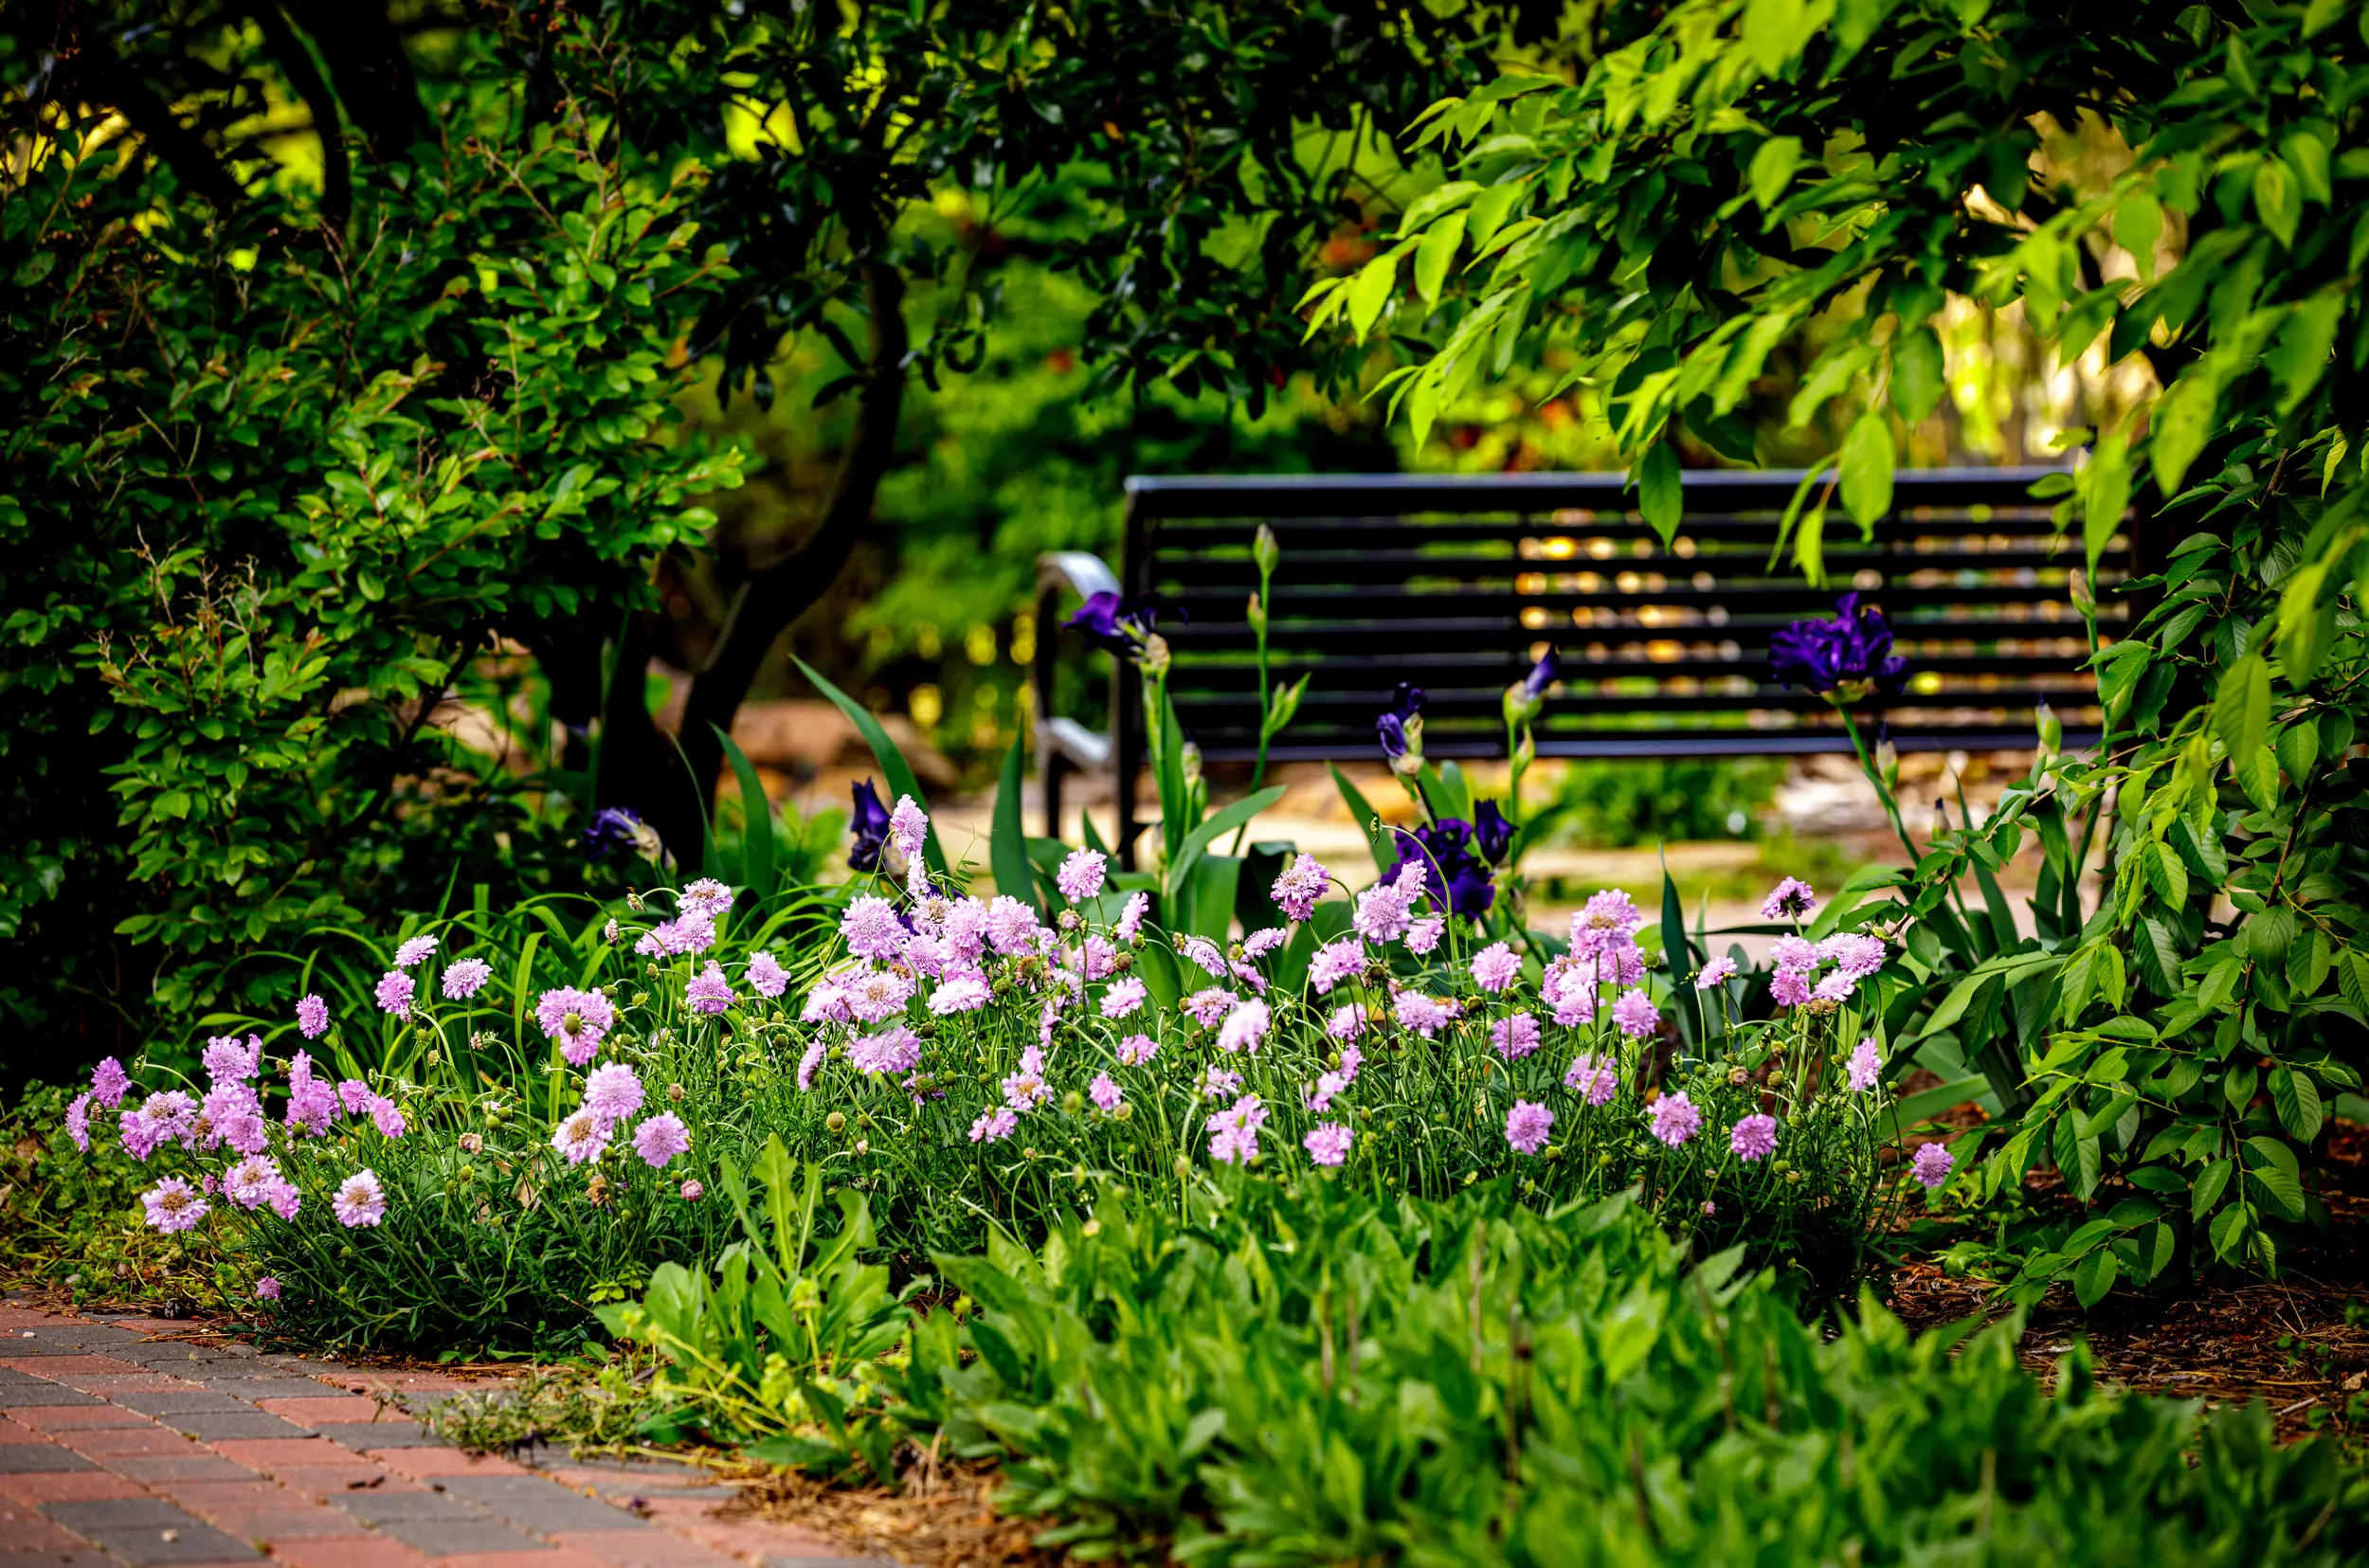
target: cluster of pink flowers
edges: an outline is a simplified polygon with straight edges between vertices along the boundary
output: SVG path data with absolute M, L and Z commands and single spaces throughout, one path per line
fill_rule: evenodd
M 1797 935 L 1779 936 L 1771 946 L 1771 997 L 1781 1005 L 1797 1006 L 1814 1000 L 1837 1002 L 1850 999 L 1860 982 L 1879 971 L 1886 959 L 1884 939 L 1868 933 L 1841 932 L 1815 943 Z
M 588 1076 L 580 1106 L 555 1127 L 551 1144 L 570 1164 L 586 1164 L 600 1159 L 621 1128 L 642 1108 L 647 1097 L 643 1084 L 632 1068 L 612 1061 L 594 1069 Z M 629 1136 L 636 1153 L 653 1169 L 660 1169 L 691 1147 L 690 1131 L 678 1116 L 668 1110 L 643 1119 Z

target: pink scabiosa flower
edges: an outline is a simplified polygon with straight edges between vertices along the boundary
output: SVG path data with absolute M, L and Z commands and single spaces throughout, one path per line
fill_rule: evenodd
M 932 993 L 927 1005 L 933 1015 L 945 1017 L 984 1008 L 992 1000 L 992 991 L 986 980 L 973 970 L 949 975 Z
M 1394 1015 L 1402 1026 L 1429 1038 L 1455 1020 L 1456 1009 L 1452 1004 L 1413 990 L 1400 991 L 1394 1000 Z
M 317 994 L 308 994 L 298 1001 L 296 1011 L 297 1019 L 301 1036 L 307 1039 L 316 1038 L 329 1028 L 330 1013 L 325 1000 Z
M 180 1178 L 167 1178 L 142 1196 L 148 1225 L 169 1235 L 186 1232 L 193 1228 L 209 1209 L 201 1193 Z
M 398 946 L 394 960 L 395 968 L 407 970 L 423 963 L 433 954 L 438 946 L 438 938 L 432 935 L 423 934 L 407 939 Z
M 561 1122 L 552 1133 L 552 1144 L 570 1164 L 583 1164 L 598 1159 L 607 1146 L 614 1126 L 605 1121 L 594 1111 L 581 1108 Z
M 1117 949 L 1100 934 L 1089 934 L 1079 947 L 1065 957 L 1065 962 L 1072 963 L 1076 972 L 1085 981 L 1104 980 L 1116 971 Z
M 1698 973 L 1693 983 L 1697 991 L 1709 991 L 1723 984 L 1737 973 L 1737 965 L 1733 958 L 1723 956 L 1707 963 Z
M 615 1010 L 608 998 L 599 991 L 560 988 L 544 991 L 537 1000 L 536 1019 L 546 1035 L 559 1044 L 563 1056 L 572 1066 L 583 1067 L 592 1060 L 605 1035 L 615 1025 Z
M 366 1081 L 359 1079 L 342 1080 L 337 1087 L 338 1099 L 347 1114 L 365 1114 L 376 1096 Z
M 1329 883 L 1329 873 L 1310 854 L 1300 853 L 1272 886 L 1271 896 L 1289 921 L 1299 922 L 1310 918 Z
M 608 1063 L 593 1070 L 588 1078 L 582 1107 L 611 1127 L 633 1115 L 644 1103 L 646 1095 L 644 1086 L 631 1068 L 620 1063 Z
M 1505 1130 L 1506 1141 L 1512 1149 L 1525 1154 L 1536 1154 L 1545 1146 L 1553 1122 L 1553 1111 L 1544 1105 L 1518 1099 L 1509 1110 Z
M 1643 924 L 1645 918 L 1629 894 L 1620 889 L 1599 890 L 1571 918 L 1569 927 L 1571 949 L 1587 957 L 1605 946 L 1627 943 Z
M 380 1180 L 372 1169 L 365 1168 L 345 1179 L 337 1188 L 333 1202 L 333 1209 L 339 1222 L 347 1228 L 373 1227 L 380 1224 L 386 1211 L 386 1199 Z
M 1035 910 L 1018 897 L 999 894 L 988 908 L 985 928 L 986 941 L 997 953 L 1009 956 L 1022 954 L 1035 948 L 1037 933 L 1040 928 Z
M 974 1119 L 969 1129 L 969 1139 L 974 1144 L 999 1142 L 1010 1136 L 1018 1127 L 1018 1116 L 1009 1107 L 997 1107 Z
M 1648 1129 L 1655 1138 L 1673 1150 L 1682 1146 L 1699 1131 L 1702 1121 L 1701 1112 L 1684 1090 L 1662 1094 L 1647 1111 Z
M 1314 1087 L 1304 1094 L 1304 1103 L 1311 1111 L 1321 1113 L 1329 1111 L 1333 1099 L 1348 1087 L 1349 1077 L 1339 1072 L 1327 1072 L 1320 1074 Z
M 1211 1134 L 1210 1156 L 1222 1163 L 1249 1162 L 1258 1157 L 1257 1132 L 1268 1115 L 1257 1095 L 1244 1095 L 1229 1108 L 1212 1114 L 1205 1123 L 1205 1129 Z
M 1074 904 L 1092 899 L 1099 893 L 1105 882 L 1106 856 L 1092 849 L 1080 848 L 1070 853 L 1056 874 L 1056 885 L 1064 897 Z
M 1938 1190 L 1948 1179 L 1955 1165 L 1955 1155 L 1940 1142 L 1923 1144 L 1917 1149 L 1911 1162 L 1911 1174 L 1930 1193 Z
M 1475 983 L 1485 992 L 1493 994 L 1505 991 L 1520 975 L 1521 962 L 1506 942 L 1501 941 L 1491 945 L 1474 957 L 1470 967 Z
M 1187 935 L 1178 940 L 1175 949 L 1178 955 L 1190 962 L 1213 979 L 1222 981 L 1228 978 L 1229 971 L 1226 959 L 1218 945 L 1205 937 Z
M 662 1169 L 675 1158 L 687 1152 L 691 1146 L 691 1138 L 687 1127 L 678 1116 L 669 1112 L 650 1117 L 642 1122 L 633 1134 L 634 1150 L 650 1168 Z
M 853 899 L 842 915 L 840 929 L 851 952 L 859 957 L 878 962 L 890 962 L 899 954 L 909 934 L 896 914 L 895 909 L 886 898 L 868 894 Z
M 1311 984 L 1318 994 L 1328 994 L 1338 984 L 1356 976 L 1364 968 L 1365 957 L 1362 944 L 1352 937 L 1327 944 L 1317 948 L 1311 960 L 1309 978 Z
M 382 1096 L 373 1096 L 368 1108 L 371 1120 L 381 1135 L 389 1139 L 400 1139 L 407 1131 L 407 1124 L 401 1110 L 392 1100 Z
M 910 795 L 901 795 L 890 815 L 887 825 L 890 840 L 908 860 L 923 856 L 930 819 Z
M 1610 1100 L 1618 1088 L 1618 1076 L 1615 1064 L 1610 1057 L 1598 1057 L 1592 1054 L 1583 1054 L 1574 1058 L 1564 1077 L 1564 1087 L 1576 1093 L 1591 1108 L 1601 1106 Z
M 825 1059 L 827 1053 L 827 1042 L 818 1035 L 808 1045 L 802 1055 L 797 1074 L 797 1081 L 801 1093 L 809 1091 L 816 1073 Z
M 1326 1030 L 1328 1036 L 1339 1040 L 1352 1040 L 1360 1034 L 1365 1023 L 1365 1014 L 1359 1007 L 1352 1003 L 1341 1005 L 1327 1018 Z
M 1216 1042 L 1219 1049 L 1229 1053 L 1249 1052 L 1255 1054 L 1270 1029 L 1271 1012 L 1267 1002 L 1254 1000 L 1240 1003 L 1225 1019 L 1220 1030 Z
M 1788 875 L 1781 880 L 1763 901 L 1761 911 L 1764 920 L 1798 920 L 1806 915 L 1815 908 L 1817 901 L 1811 884 Z
M 854 975 L 843 982 L 847 1010 L 855 1019 L 867 1023 L 877 1023 L 903 1014 L 916 987 L 913 980 L 894 970 L 877 969 Z
M 1862 1038 L 1853 1051 L 1847 1065 L 1847 1079 L 1850 1089 L 1855 1092 L 1865 1092 L 1874 1088 L 1879 1081 L 1881 1067 L 1881 1054 L 1876 1042 L 1872 1036 Z
M 1243 957 L 1254 961 L 1283 946 L 1292 934 L 1288 927 L 1271 927 L 1248 933 L 1242 944 Z
M 249 1155 L 225 1174 L 223 1187 L 225 1196 L 244 1209 L 252 1211 L 266 1203 L 283 1178 L 275 1161 L 266 1156 Z
M 1353 1129 L 1345 1124 L 1325 1123 L 1311 1129 L 1304 1138 L 1303 1144 L 1314 1164 L 1326 1167 L 1339 1167 L 1345 1162 L 1352 1143 Z
M 1396 881 L 1377 884 L 1358 894 L 1355 901 L 1352 924 L 1355 933 L 1365 941 L 1384 943 L 1396 940 L 1405 933 L 1412 923 L 1412 905 L 1420 888 L 1420 880 L 1413 887 L 1402 889 Z
M 693 915 L 712 920 L 731 908 L 734 895 L 727 885 L 716 879 L 703 877 L 691 882 L 678 895 L 677 907 L 678 914 Z
M 1105 1114 L 1114 1113 L 1123 1102 L 1123 1091 L 1107 1072 L 1097 1073 L 1089 1088 L 1089 1098 Z
M 1236 1093 L 1241 1088 L 1242 1078 L 1239 1072 L 1216 1065 L 1211 1065 L 1205 1070 L 1199 1092 L 1203 1098 L 1215 1099 Z
M 1428 955 L 1436 949 L 1443 934 L 1446 922 L 1444 916 L 1433 916 L 1412 922 L 1405 936 L 1405 945 L 1410 951 L 1420 956 Z
M 1238 1000 L 1234 993 L 1221 987 L 1208 987 L 1185 997 L 1181 1004 L 1183 1010 L 1203 1028 L 1212 1027 L 1224 1018 L 1234 1008 Z
M 758 952 L 749 959 L 745 967 L 746 978 L 757 994 L 769 1000 L 781 997 L 787 987 L 789 977 L 771 952 Z
M 1575 1027 L 1592 1022 L 1596 1016 L 1599 1002 L 1597 982 L 1583 965 L 1583 962 L 1566 955 L 1548 965 L 1542 982 L 1542 997 L 1550 1008 L 1553 1021 L 1560 1027 Z
M 1739 1159 L 1747 1162 L 1758 1162 L 1772 1154 L 1777 1144 L 1778 1124 L 1773 1116 L 1754 1112 L 1740 1119 L 1730 1127 L 1729 1144 L 1731 1152 Z
M 93 1072 L 91 1092 L 99 1104 L 109 1108 L 118 1108 L 132 1085 L 118 1059 L 111 1055 L 102 1059 Z
M 1653 1034 L 1660 1021 L 1660 1015 L 1645 992 L 1640 989 L 1632 989 L 1622 993 L 1613 1003 L 1611 1013 L 1614 1022 L 1631 1038 L 1643 1038 Z
M 1149 1063 L 1157 1054 L 1157 1041 L 1148 1035 L 1136 1034 L 1122 1040 L 1116 1048 L 1117 1058 L 1123 1065 L 1139 1066 Z
M 1100 1012 L 1105 1018 L 1117 1019 L 1131 1017 L 1145 1005 L 1148 996 L 1148 987 L 1143 980 L 1131 976 L 1121 980 L 1108 988 L 1100 1000 Z
M 1535 1017 L 1524 1011 L 1494 1020 L 1491 1026 L 1491 1044 L 1508 1060 L 1518 1060 L 1535 1052 L 1540 1042 L 1540 1026 Z
M 492 971 L 489 964 L 479 958 L 465 958 L 455 963 L 442 975 L 441 991 L 447 1000 L 464 1000 L 476 995 L 490 980 Z
M 254 1293 L 259 1299 L 277 1302 L 282 1295 L 282 1284 L 276 1276 L 267 1274 L 257 1278 L 254 1287 Z
M 686 1201 L 696 1202 L 703 1197 L 704 1189 L 703 1184 L 696 1179 L 684 1181 L 679 1189 L 679 1196 Z
M 289 1098 L 284 1118 L 286 1126 L 316 1136 L 326 1136 L 337 1114 L 338 1105 L 335 1090 L 326 1080 L 315 1076 L 309 1054 L 300 1050 L 295 1053 L 290 1066 Z
M 87 1152 L 90 1147 L 89 1124 L 89 1109 L 93 1096 L 87 1090 L 69 1103 L 64 1117 L 64 1126 L 70 1138 L 81 1151 Z
M 202 1064 L 211 1082 L 217 1086 L 243 1083 L 252 1079 L 260 1072 L 262 1046 L 261 1038 L 252 1036 L 244 1043 L 233 1036 L 210 1038 L 201 1055 Z
M 1018 1071 L 1003 1079 L 1000 1086 L 1007 1107 L 1017 1113 L 1030 1111 L 1050 1098 L 1050 1090 L 1042 1075 L 1041 1054 L 1038 1048 L 1031 1047 L 1023 1051 Z
M 1829 937 L 1817 946 L 1818 959 L 1836 964 L 1839 971 L 1855 982 L 1878 972 L 1885 963 L 1887 948 L 1882 938 L 1870 933 L 1842 932 Z
M 1817 947 L 1803 937 L 1789 934 L 1778 937 L 1771 945 L 1770 961 L 1774 969 L 1793 971 L 1807 976 L 1818 963 Z
M 1771 977 L 1770 989 L 1772 1000 L 1782 1006 L 1797 1006 L 1811 1000 L 1812 988 L 1806 978 L 1798 971 L 1780 969 Z
M 695 1012 L 710 1016 L 722 1014 L 733 1003 L 734 994 L 718 962 L 710 961 L 701 974 L 688 982 L 685 993 L 686 1001 Z
M 375 986 L 375 1000 L 382 1010 L 389 1014 L 402 1015 L 408 1012 L 414 1000 L 416 985 L 412 977 L 400 969 L 391 969 L 385 973 Z
M 1854 991 L 1856 982 L 1853 976 L 1841 970 L 1834 970 L 1818 981 L 1812 991 L 1813 1000 L 1830 1000 L 1838 1002 L 1849 999 Z
M 921 1038 L 913 1029 L 900 1025 L 893 1025 L 877 1033 L 855 1039 L 849 1046 L 848 1060 L 852 1066 L 868 1074 L 902 1074 L 912 1072 L 917 1065 L 921 1052 Z
M 275 1183 L 267 1196 L 268 1204 L 282 1221 L 292 1221 L 301 1208 L 301 1195 L 292 1182 L 282 1179 Z
M 1130 894 L 1123 905 L 1120 915 L 1113 928 L 1113 936 L 1122 944 L 1132 946 L 1140 942 L 1142 926 L 1148 913 L 1149 898 L 1146 892 L 1139 891 Z

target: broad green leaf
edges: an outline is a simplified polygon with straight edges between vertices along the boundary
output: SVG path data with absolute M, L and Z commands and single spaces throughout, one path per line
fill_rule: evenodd
M 1802 146 L 1798 136 L 1772 136 L 1756 150 L 1750 163 L 1747 177 L 1755 200 L 1763 210 L 1776 207 L 1801 159 Z
M 1919 326 L 1896 338 L 1890 348 L 1890 400 L 1906 424 L 1913 428 L 1932 413 L 1945 389 L 1944 354 L 1937 333 L 1928 326 Z
M 2296 306 L 2263 360 L 2280 389 L 2278 411 L 2283 416 L 2294 412 L 2317 387 L 2329 364 L 2348 296 L 2343 291 L 2329 288 Z
M 1683 492 L 1678 457 L 1669 442 L 1662 439 L 1648 449 L 1637 468 L 1635 480 L 1639 496 L 1639 511 L 1666 546 L 1673 540 L 1683 518 Z
M 1022 799 L 1022 740 L 1016 739 L 1003 765 L 990 832 L 990 868 L 998 893 L 1013 897 L 1034 906 L 1040 903 L 1027 855 Z
M 2235 1249 L 2243 1243 L 2249 1226 L 2250 1215 L 2248 1207 L 2242 1203 L 2233 1203 L 2215 1216 L 2209 1228 L 2209 1237 L 2216 1256 L 2226 1260 Z
M 1894 487 L 1895 452 L 1889 422 L 1880 411 L 1872 410 L 1855 422 L 1846 436 L 1840 454 L 1840 493 L 1847 510 L 1865 536 L 1891 508 Z
M 1466 221 L 1465 213 L 1456 211 L 1434 225 L 1423 236 L 1417 248 L 1413 276 L 1418 289 L 1426 304 L 1436 304 L 1442 285 L 1460 245 Z
M 1407 207 L 1400 221 L 1398 232 L 1401 237 L 1411 236 L 1440 215 L 1460 207 L 1481 192 L 1483 188 L 1475 182 L 1460 180 L 1445 183 L 1420 196 Z
M 1747 56 L 1765 75 L 1776 76 L 1802 50 L 1810 34 L 1808 7 L 1804 0 L 1747 0 L 1741 37 Z
M 2074 1270 L 2073 1283 L 2076 1298 L 2084 1308 L 2092 1307 L 2110 1291 L 2119 1271 L 2119 1259 L 2112 1247 L 2099 1247 L 2083 1257 Z
M 1203 856 L 1208 845 L 1220 836 L 1245 823 L 1278 802 L 1287 791 L 1284 785 L 1267 787 L 1217 812 L 1184 837 L 1169 871 L 1169 890 L 1174 893 L 1186 888 L 1188 878 L 1195 876 L 1195 862 Z M 1226 905 L 1230 915 L 1231 904 Z
M 2266 156 L 2256 165 L 2252 180 L 2252 194 L 2256 214 L 2284 248 L 2293 249 L 2301 216 L 2301 196 L 2298 183 L 2288 167 L 2276 156 Z
M 1393 249 L 1375 256 L 1360 270 L 1348 291 L 1348 311 L 1352 327 L 1358 340 L 1362 343 L 1380 316 L 1396 288 L 1398 251 Z
M 2217 1204 L 2234 1170 L 2234 1162 L 2222 1158 L 2208 1164 L 2198 1174 L 2191 1193 L 2192 1217 L 2199 1220 Z
M 2287 1066 L 2272 1069 L 2269 1076 L 2269 1084 L 2281 1124 L 2299 1143 L 2308 1144 L 2315 1139 L 2323 1122 L 2323 1108 L 2316 1085 L 2305 1074 Z
M 2218 377 L 2209 359 L 2193 364 L 2158 399 L 2152 414 L 2149 438 L 2149 458 L 2159 492 L 2167 496 L 2179 493 L 2185 474 L 2212 435 L 2220 391 Z
M 2162 209 L 2155 197 L 2143 190 L 2135 190 L 2125 194 L 2118 201 L 2112 224 L 2114 241 L 2133 255 L 2143 281 L 2153 282 L 2156 267 L 2156 246 L 2163 228 Z
M 2223 674 L 2214 697 L 2213 726 L 2231 759 L 2250 759 L 2262 745 L 2270 723 L 2271 697 L 2267 665 L 2258 654 L 2247 653 Z
M 2189 887 L 2188 870 L 2176 852 L 2162 841 L 2146 845 L 2144 852 L 2144 872 L 2149 883 L 2167 906 L 2177 909 L 2187 902 Z
M 893 805 L 895 798 L 908 795 L 926 812 L 928 801 L 910 766 L 877 717 L 793 654 L 793 661 L 810 681 L 846 715 L 864 738 L 887 782 Z M 942 881 L 948 873 L 933 821 L 927 829 L 924 858 L 933 874 Z
M 1367 841 L 1378 874 L 1385 872 L 1397 860 L 1389 829 L 1381 825 L 1378 814 L 1357 786 L 1336 765 L 1328 764 L 1337 789 L 1359 830 Z
M 744 824 L 739 881 L 760 901 L 773 894 L 776 878 L 776 854 L 771 805 L 755 767 L 726 730 L 713 725 L 739 788 Z
M 2118 431 L 2102 439 L 2078 479 L 2083 505 L 2085 547 L 2089 572 L 2093 583 L 2104 552 L 2115 532 L 2123 526 L 2132 488 L 2127 435 Z

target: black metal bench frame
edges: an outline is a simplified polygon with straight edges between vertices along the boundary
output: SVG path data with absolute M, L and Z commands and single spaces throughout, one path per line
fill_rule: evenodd
M 1813 589 L 1787 564 L 1767 562 L 1781 514 L 1803 476 L 1798 471 L 1692 471 L 1684 476 L 1685 517 L 1673 553 L 1646 530 L 1619 473 L 1130 478 L 1120 569 L 1078 551 L 1040 558 L 1033 676 L 1039 766 L 1049 833 L 1057 833 L 1064 773 L 1112 770 L 1120 854 L 1130 855 L 1137 828 L 1133 784 L 1145 762 L 1142 703 L 1137 675 L 1114 659 L 1106 733 L 1052 714 L 1062 604 L 1097 591 L 1172 594 L 1198 606 L 1189 622 L 1162 617 L 1178 663 L 1170 684 L 1189 730 L 1206 720 L 1205 761 L 1247 761 L 1255 739 L 1255 693 L 1188 688 L 1192 679 L 1243 685 L 1244 604 L 1257 577 L 1243 543 L 1260 521 L 1287 535 L 1271 609 L 1278 678 L 1351 664 L 1372 678 L 1322 696 L 1332 716 L 1288 728 L 1268 752 L 1271 763 L 1373 756 L 1371 723 L 1395 657 L 1417 672 L 1456 659 L 1449 712 L 1427 711 L 1428 755 L 1503 758 L 1504 732 L 1479 715 L 1546 641 L 1563 649 L 1565 677 L 1600 694 L 1549 706 L 1536 747 L 1545 757 L 1803 754 L 1850 750 L 1847 734 L 1820 724 L 1821 700 L 1770 685 L 1764 634 L 1773 622 L 1830 614 L 1833 598 L 1858 576 L 1904 642 L 1948 632 L 1953 650 L 1917 661 L 1982 689 L 1903 696 L 1899 708 L 1958 717 L 1901 726 L 1892 738 L 1902 750 L 2013 748 L 2032 745 L 2034 703 L 2080 685 L 2062 576 L 2082 562 L 2080 542 L 2060 537 L 2030 488 L 2055 467 L 1908 470 L 1897 475 L 1893 508 L 1867 545 L 1834 502 L 1825 530 L 1831 586 Z M 1570 548 L 1579 535 L 1599 550 L 1617 543 L 1619 562 L 1658 565 L 1651 582 L 1610 588 L 1520 552 L 1543 545 Z M 1959 631 L 1984 633 L 1993 650 L 2016 627 L 2055 633 L 2050 652 L 1987 653 Z M 1651 717 L 1663 728 L 1568 729 L 1582 709 L 1609 720 Z M 1735 621 L 1734 655 L 1703 656 L 1702 634 Z M 1697 633 L 1696 652 L 1654 633 L 1642 615 Z M 2130 540 L 2118 537 L 2106 585 L 2128 573 Z M 1749 694 L 1680 690 L 1755 677 Z M 1599 616 L 1607 628 L 1595 642 L 1574 618 Z M 1682 730 L 1667 724 L 1680 711 L 1711 722 Z M 2069 745 L 2095 737 L 2068 713 Z M 1657 693 L 1631 699 L 1614 690 L 1642 684 Z M 1362 649 L 1333 660 L 1325 644 Z

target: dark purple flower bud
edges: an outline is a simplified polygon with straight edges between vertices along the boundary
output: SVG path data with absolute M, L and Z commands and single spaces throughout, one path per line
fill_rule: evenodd
M 1860 607 L 1855 591 L 1840 596 L 1833 621 L 1799 621 L 1773 634 L 1769 655 L 1777 681 L 1822 694 L 1838 694 L 1842 700 L 1858 700 L 1873 690 L 1895 694 L 1906 685 L 1907 658 L 1891 654 L 1892 638 L 1881 610 L 1873 606 Z
M 634 848 L 647 830 L 639 816 L 624 808 L 610 807 L 600 809 L 584 834 L 588 859 L 601 860 L 612 850 Z
M 1125 600 L 1115 591 L 1102 591 L 1090 596 L 1063 626 L 1081 632 L 1100 647 L 1115 655 L 1139 661 L 1157 619 L 1157 597 L 1148 595 Z
M 1523 683 L 1523 692 L 1527 700 L 1533 702 L 1541 701 L 1559 673 L 1559 659 L 1555 651 L 1550 648 L 1535 663 Z
M 1420 766 L 1421 748 L 1421 730 L 1420 713 L 1425 700 L 1425 692 L 1410 683 L 1400 682 L 1395 691 L 1391 707 L 1377 718 L 1378 738 L 1386 758 L 1396 766 L 1412 756 Z
M 1502 863 L 1512 843 L 1514 829 L 1493 801 L 1483 800 L 1476 808 L 1473 835 L 1474 847 L 1483 860 L 1492 865 Z
M 867 872 L 878 870 L 889 831 L 890 814 L 878 798 L 873 781 L 867 778 L 854 783 L 848 861 L 851 870 Z

